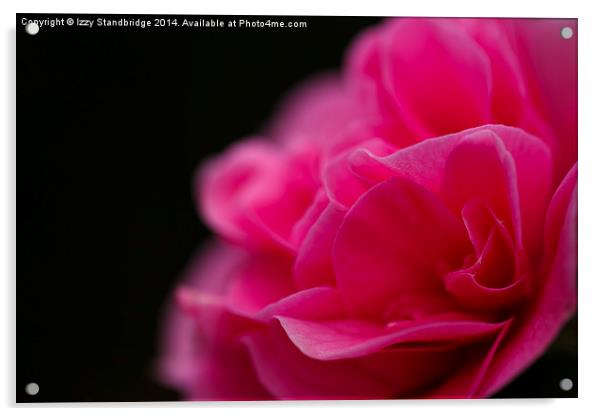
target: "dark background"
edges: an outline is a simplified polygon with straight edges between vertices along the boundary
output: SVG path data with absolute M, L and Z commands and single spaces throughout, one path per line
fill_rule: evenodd
M 199 161 L 241 137 L 258 132 L 288 89 L 315 72 L 340 67 L 344 50 L 356 33 L 381 19 L 346 17 L 295 17 L 308 22 L 308 29 L 166 29 L 43 27 L 35 37 L 25 33 L 20 17 L 41 18 L 49 15 L 17 15 L 17 115 L 18 177 L 17 375 L 17 402 L 178 400 L 177 393 L 158 384 L 153 377 L 161 309 L 191 255 L 209 233 L 198 218 L 192 198 L 191 179 Z M 576 320 L 569 325 L 551 351 L 501 393 L 499 397 L 575 397 L 577 391 Z M 573 391 L 566 393 L 559 389 L 558 382 L 567 376 L 575 382 Z M 26 396 L 24 386 L 31 381 L 41 385 L 37 396 Z

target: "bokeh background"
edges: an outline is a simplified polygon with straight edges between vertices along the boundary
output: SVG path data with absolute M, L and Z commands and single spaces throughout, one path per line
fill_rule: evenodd
M 200 160 L 221 150 L 237 139 L 259 132 L 289 89 L 312 74 L 340 68 L 347 45 L 360 30 L 380 22 L 379 18 L 347 17 L 281 17 L 308 22 L 307 29 L 134 29 L 42 28 L 35 37 L 25 33 L 20 19 L 48 17 L 48 15 L 17 15 L 17 142 L 18 150 L 17 214 L 18 237 L 16 386 L 17 402 L 118 401 L 154 401 L 177 400 L 179 394 L 158 384 L 154 372 L 163 306 L 192 255 L 210 233 L 197 216 L 192 196 L 192 176 Z M 502 397 L 577 397 L 577 324 L 574 318 L 545 356 L 497 396 Z M 25 394 L 26 383 L 38 383 L 41 389 L 35 397 Z M 570 377 L 575 385 L 569 393 L 559 389 L 559 381 Z

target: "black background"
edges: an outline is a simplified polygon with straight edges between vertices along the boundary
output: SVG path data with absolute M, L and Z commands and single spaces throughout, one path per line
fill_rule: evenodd
M 293 18 L 308 21 L 308 29 L 212 29 L 126 28 L 94 29 L 71 27 L 42 28 L 36 36 L 26 35 L 20 18 L 41 18 L 49 15 L 17 15 L 17 145 L 19 150 L 17 197 L 18 252 L 17 303 L 17 402 L 177 400 L 179 395 L 156 382 L 153 373 L 161 309 L 191 255 L 209 233 L 198 218 L 192 198 L 191 178 L 199 161 L 241 137 L 258 132 L 288 89 L 317 71 L 340 68 L 344 50 L 356 33 L 380 20 L 376 18 L 330 17 Z M 575 397 L 577 389 L 565 394 L 558 387 L 559 380 L 569 376 L 576 384 L 576 320 L 568 326 L 552 349 L 533 367 L 500 393 L 499 397 Z M 25 395 L 24 386 L 31 381 L 41 385 L 37 396 Z

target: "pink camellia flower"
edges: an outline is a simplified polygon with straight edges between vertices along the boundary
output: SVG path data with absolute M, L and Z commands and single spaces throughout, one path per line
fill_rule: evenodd
M 351 47 L 343 77 L 326 75 L 302 86 L 289 97 L 265 134 L 242 141 L 200 168 L 196 190 L 202 216 L 220 238 L 201 250 L 176 292 L 167 320 L 160 370 L 163 380 L 193 400 L 416 398 L 490 397 L 543 353 L 576 309 L 576 40 L 561 38 L 560 28 L 576 24 L 566 20 L 392 19 L 361 35 Z

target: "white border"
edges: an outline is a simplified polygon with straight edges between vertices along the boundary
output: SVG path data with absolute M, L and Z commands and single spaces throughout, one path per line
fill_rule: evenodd
M 364 415 L 366 411 L 398 415 L 402 412 L 455 415 L 504 415 L 528 409 L 550 415 L 574 414 L 600 408 L 601 353 L 602 255 L 602 173 L 602 81 L 602 61 L 601 57 L 602 23 L 592 1 L 545 1 L 506 0 L 494 2 L 462 0 L 422 0 L 415 2 L 367 0 L 359 1 L 344 1 L 304 0 L 293 4 L 283 1 L 248 0 L 207 2 L 203 1 L 153 0 L 134 2 L 119 0 L 91 1 L 64 0 L 40 1 L 0 2 L 3 37 L 0 69 L 4 96 L 0 102 L 0 126 L 4 135 L 0 145 L 0 194 L 2 198 L 0 221 L 0 264 L 3 269 L 0 332 L 0 406 L 9 408 L 7 414 L 30 414 L 42 411 L 49 415 L 105 414 L 109 407 L 114 415 L 164 415 L 166 411 L 187 414 L 234 414 L 245 413 L 266 415 L 287 413 L 302 414 L 309 412 L 326 415 L 336 411 L 343 415 Z M 579 399 L 549 400 L 407 401 L 381 402 L 331 402 L 191 404 L 187 403 L 157 404 L 110 404 L 23 406 L 14 407 L 14 392 L 16 233 L 15 219 L 16 213 L 15 76 L 15 16 L 16 12 L 95 13 L 215 14 L 336 15 L 381 16 L 385 15 L 516 17 L 575 17 L 579 19 L 579 326 Z

